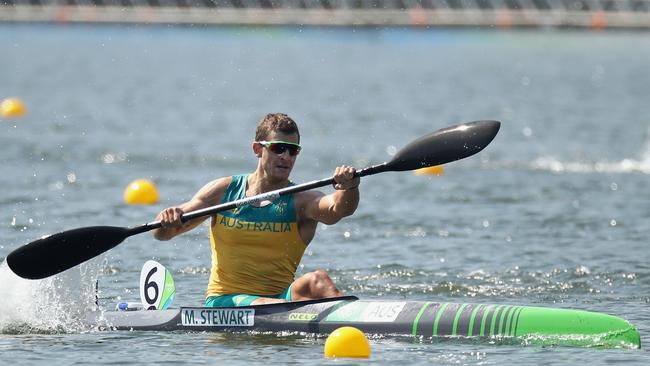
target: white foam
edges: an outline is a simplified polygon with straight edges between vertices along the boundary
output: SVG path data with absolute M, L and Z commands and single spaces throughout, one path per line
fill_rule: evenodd
M 554 158 L 540 158 L 533 161 L 532 164 L 533 169 L 540 170 L 547 170 L 556 173 L 635 173 L 650 174 L 650 154 L 645 158 L 640 160 L 628 159 L 624 159 L 620 161 L 608 162 L 603 161 L 593 162 L 564 162 Z
M 96 273 L 90 273 L 89 269 L 98 266 L 90 264 L 74 268 L 56 276 L 41 280 L 27 280 L 19 277 L 3 262 L 0 266 L 0 297 L 2 305 L 0 312 L 0 333 L 70 332 L 82 331 L 85 326 L 83 321 L 85 314 L 95 306 L 95 285 Z
M 585 161 L 577 161 L 571 162 L 561 161 L 555 158 L 547 157 L 536 159 L 532 164 L 532 168 L 540 170 L 548 170 L 557 173 L 635 173 L 650 174 L 650 138 L 647 138 L 645 145 L 638 158 L 625 159 L 618 161 L 597 161 L 593 162 Z M 648 130 L 648 136 L 650 136 L 650 127 Z

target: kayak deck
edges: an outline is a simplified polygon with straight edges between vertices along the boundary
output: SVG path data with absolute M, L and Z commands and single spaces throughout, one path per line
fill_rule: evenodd
M 161 310 L 115 311 L 91 313 L 86 321 L 105 330 L 198 331 L 250 330 L 261 331 L 290 331 L 327 334 L 342 326 L 353 326 L 368 334 L 405 335 L 428 337 L 457 337 L 503 339 L 515 339 L 526 344 L 640 348 L 640 335 L 633 325 L 621 318 L 607 314 L 578 310 L 527 306 L 442 303 L 424 301 L 374 300 L 360 300 L 352 295 L 338 298 L 230 308 L 183 307 L 179 309 Z

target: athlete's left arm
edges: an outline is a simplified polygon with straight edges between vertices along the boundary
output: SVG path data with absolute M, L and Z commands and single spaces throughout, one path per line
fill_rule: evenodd
M 352 215 L 356 211 L 359 201 L 359 191 L 360 177 L 353 177 L 356 171 L 353 167 L 345 166 L 341 166 L 336 168 L 334 176 L 335 183 L 334 187 L 336 191 L 329 195 L 325 195 L 319 192 L 307 192 L 304 196 L 304 206 L 301 210 L 302 214 L 307 218 L 329 225 L 335 224 L 344 217 Z

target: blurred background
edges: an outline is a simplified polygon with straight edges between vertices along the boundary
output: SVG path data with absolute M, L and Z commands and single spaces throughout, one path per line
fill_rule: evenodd
M 279 25 L 396 26 L 474 26 L 507 28 L 514 27 L 572 27 L 597 29 L 612 28 L 648 28 L 650 24 L 650 0 L 644 0 L 4 0 L 0 7 L 0 19 L 5 21 L 66 22 L 150 23 Z
M 333 226 L 320 226 L 297 273 L 326 268 L 345 293 L 370 298 L 509 304 L 577 308 L 619 315 L 638 327 L 645 345 L 649 328 L 650 269 L 646 235 L 650 232 L 647 183 L 650 172 L 650 143 L 648 2 L 639 0 L 591 1 L 259 1 L 176 2 L 170 1 L 13 1 L 0 4 L 0 239 L 0 350 L 4 362 L 41 364 L 226 363 L 322 363 L 323 338 L 288 334 L 205 334 L 126 332 L 102 333 L 82 321 L 89 310 L 113 310 L 118 301 L 137 301 L 140 267 L 149 258 L 163 263 L 175 276 L 177 293 L 173 306 L 201 305 L 211 264 L 206 225 L 169 242 L 157 242 L 147 234 L 139 235 L 91 261 L 42 282 L 18 279 L 3 261 L 12 250 L 44 235 L 89 225 L 135 226 L 152 220 L 161 209 L 188 200 L 203 184 L 218 177 L 253 171 L 257 162 L 250 148 L 256 123 L 268 112 L 285 112 L 299 123 L 303 148 L 292 175 L 296 183 L 329 177 L 337 165 L 350 164 L 359 168 L 389 160 L 396 151 L 419 136 L 461 122 L 486 119 L 500 120 L 503 127 L 493 143 L 478 155 L 446 165 L 435 174 L 385 173 L 363 179 L 358 213 Z M 650 362 L 646 348 L 603 350 L 527 347 L 512 342 L 374 338 L 372 364 L 493 364 L 518 362 L 531 364 Z M 137 180 L 147 181 L 155 189 L 139 203 L 124 198 Z

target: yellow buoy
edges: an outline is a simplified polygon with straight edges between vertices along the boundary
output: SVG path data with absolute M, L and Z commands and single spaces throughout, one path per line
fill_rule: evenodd
M 369 358 L 371 353 L 369 342 L 363 332 L 356 328 L 347 326 L 344 326 L 333 331 L 328 337 L 325 343 L 324 350 L 325 356 L 329 358 Z
M 444 174 L 444 169 L 442 165 L 437 165 L 435 166 L 427 167 L 415 170 L 414 173 L 417 175 L 435 175 L 440 176 Z
M 20 99 L 16 98 L 7 98 L 0 103 L 0 116 L 7 118 L 16 118 L 21 117 L 25 115 L 27 111 L 25 105 Z
M 152 181 L 145 179 L 138 179 L 131 182 L 124 191 L 124 203 L 131 205 L 147 205 L 154 204 L 159 202 L 159 194 L 156 185 Z

